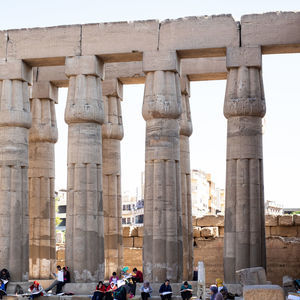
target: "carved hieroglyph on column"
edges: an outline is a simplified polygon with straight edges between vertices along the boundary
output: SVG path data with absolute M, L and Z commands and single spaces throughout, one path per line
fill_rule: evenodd
M 143 67 L 146 75 L 143 109 L 143 116 L 146 121 L 145 187 L 144 228 L 143 265 L 145 279 L 154 282 L 161 282 L 168 278 L 174 282 L 179 282 L 182 278 L 182 237 L 181 202 L 180 157 L 179 118 L 181 114 L 181 99 L 180 80 L 177 72 L 178 68 L 176 53 L 144 53 Z
M 31 82 L 31 70 L 26 64 L 19 60 L 4 62 L 0 64 L 0 229 L 0 266 L 5 267 L 9 270 L 13 281 L 23 281 L 28 279 L 28 263 L 29 259 L 28 252 L 28 224 L 29 220 L 28 215 L 28 132 L 31 125 L 31 120 L 28 87 L 28 82 Z
M 67 103 L 65 113 L 65 120 L 68 125 L 68 161 L 67 212 L 66 245 L 66 263 L 70 268 L 74 281 L 79 282 L 97 281 L 104 278 L 104 247 L 102 181 L 102 126 L 104 119 L 101 82 L 103 64 L 94 56 L 77 56 L 66 58 L 66 74 L 69 78 L 69 85 Z
M 122 221 L 122 210 L 121 187 L 121 171 L 120 142 L 123 137 L 123 127 L 121 109 L 121 103 L 123 92 L 123 86 L 117 79 L 103 80 L 103 98 L 105 115 L 104 124 L 102 125 L 103 161 L 103 202 L 104 220 L 105 254 L 105 277 L 108 278 L 114 271 L 118 273 L 123 265 Z
M 182 209 L 182 225 L 183 247 L 183 278 L 191 280 L 193 277 L 193 238 L 192 215 L 191 190 L 191 182 L 190 161 L 189 138 L 191 135 L 193 130 L 192 125 L 190 107 L 189 101 L 190 93 L 190 83 L 187 77 L 185 76 L 180 79 L 181 85 L 182 113 L 180 119 L 180 157 L 181 179 L 181 187 Z
M 224 249 L 224 272 L 226 284 L 236 282 L 236 270 L 249 267 L 266 266 L 264 207 L 263 168 L 262 135 L 262 120 L 266 110 L 261 69 L 261 55 L 260 48 L 227 49 L 227 68 L 229 69 L 224 107 L 224 115 L 228 119 L 227 138 L 226 195 Z
M 55 160 L 54 147 L 58 137 L 55 112 L 55 102 L 57 103 L 58 88 L 47 82 L 40 82 L 34 81 L 32 88 L 31 99 L 32 126 L 29 132 L 29 168 L 28 172 L 29 182 L 29 216 L 30 220 L 29 241 L 29 274 L 30 278 L 49 278 L 50 274 L 55 272 L 56 252 L 55 219 Z

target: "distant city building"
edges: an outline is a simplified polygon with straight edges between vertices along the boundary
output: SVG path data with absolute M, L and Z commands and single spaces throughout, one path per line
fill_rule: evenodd
M 212 175 L 204 172 L 205 171 L 193 169 L 191 172 L 191 183 L 192 205 L 192 216 L 200 217 L 206 214 L 215 214 L 224 213 L 225 209 L 225 194 L 224 189 L 216 188 L 215 184 L 212 180 Z
M 300 207 L 296 208 L 283 208 L 283 214 L 290 214 L 299 213 L 300 211 Z
M 268 215 L 282 215 L 283 213 L 283 205 L 277 203 L 277 202 L 269 200 L 266 200 L 265 205 L 265 214 Z
M 59 192 L 55 192 L 56 210 L 56 216 L 60 221 L 60 223 L 56 225 L 56 239 L 57 243 L 64 243 L 65 239 L 66 223 L 66 219 L 67 199 L 67 194 L 66 190 L 60 190 Z
M 142 199 L 138 200 L 138 198 L 139 197 L 130 195 L 129 192 L 125 192 L 123 196 L 122 197 L 122 225 L 134 225 L 138 226 L 143 225 L 144 217 L 144 200 Z

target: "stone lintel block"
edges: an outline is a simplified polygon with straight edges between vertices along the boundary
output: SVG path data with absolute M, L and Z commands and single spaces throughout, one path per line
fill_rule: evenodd
M 138 235 L 139 237 L 143 237 L 144 233 L 144 227 L 143 226 L 139 226 L 138 229 Z
M 265 226 L 269 226 L 269 227 L 273 226 L 277 226 L 278 224 L 278 216 L 276 215 L 266 215 L 265 218 Z
M 293 215 L 293 220 L 295 225 L 300 225 L 300 215 Z
M 243 294 L 244 300 L 270 300 L 268 299 L 277 300 L 285 300 L 284 292 L 282 288 L 280 286 L 274 285 L 248 285 L 243 287 Z
M 207 215 L 197 219 L 197 226 L 206 227 L 213 227 L 224 226 L 224 216 L 222 215 Z
M 143 238 L 141 237 L 134 237 L 133 240 L 133 247 L 138 248 L 142 248 L 143 246 Z
M 226 55 L 226 66 L 228 69 L 231 68 L 243 66 L 250 67 L 254 67 L 261 68 L 262 62 L 262 60 L 261 47 L 257 46 L 257 47 L 253 46 L 255 47 L 232 47 L 227 48 Z
M 30 90 L 30 99 L 49 99 L 55 102 L 56 103 L 58 103 L 58 88 L 51 83 L 47 81 L 34 81 L 32 86 Z
M 181 92 L 181 93 L 185 95 L 189 95 L 190 97 L 190 82 L 187 76 L 186 75 L 182 75 L 180 78 Z
M 270 13 L 245 15 L 241 17 L 241 38 L 242 46 L 253 45 L 261 45 L 264 54 L 271 54 L 286 53 L 299 52 L 300 36 L 299 28 L 300 20 L 300 12 L 268 12 Z
M 114 79 L 105 79 L 102 83 L 102 94 L 105 96 L 113 96 L 123 99 L 123 84 L 116 78 Z
M 278 224 L 281 226 L 292 226 L 293 224 L 293 215 L 282 215 L 278 217 Z
M 61 66 L 52 66 L 34 67 L 33 70 L 33 77 L 35 81 L 48 81 L 58 87 L 68 87 L 68 82 L 69 80 L 65 73 L 65 65 Z
M 103 79 L 104 71 L 103 63 L 98 57 L 94 56 L 73 56 L 71 57 L 66 57 L 65 66 L 65 72 L 68 77 L 82 74 L 83 75 L 92 75 L 97 76 Z
M 123 247 L 133 247 L 133 237 L 123 237 Z
M 29 83 L 30 85 L 32 82 L 32 69 L 26 63 L 21 60 L 10 60 L 12 61 L 2 62 L 0 64 L 0 80 L 13 80 L 13 79 L 17 80 L 21 80 Z
M 147 73 L 147 72 L 160 71 L 171 71 L 180 73 L 180 60 L 176 52 L 177 51 L 148 51 L 143 53 L 143 71 Z
M 188 50 L 203 49 L 203 48 L 218 49 L 230 46 L 233 47 L 239 45 L 239 31 L 235 21 L 231 15 L 214 15 L 212 16 L 188 17 L 171 20 L 164 20 L 161 24 L 160 28 L 159 49 L 163 50 L 170 49 L 174 49 L 181 50 L 182 55 L 188 55 Z

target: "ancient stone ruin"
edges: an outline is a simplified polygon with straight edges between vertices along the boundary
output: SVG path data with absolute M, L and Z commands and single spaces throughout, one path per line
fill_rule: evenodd
M 146 279 L 156 283 L 168 278 L 175 283 L 191 277 L 193 266 L 193 232 L 191 212 L 189 149 L 189 136 L 193 133 L 189 103 L 189 81 L 227 79 L 224 107 L 224 114 L 228 121 L 225 230 L 224 237 L 224 273 L 227 284 L 236 282 L 236 270 L 252 267 L 265 267 L 266 259 L 263 178 L 262 121 L 266 111 L 262 75 L 262 55 L 300 52 L 300 13 L 285 12 L 243 16 L 238 23 L 229 15 L 181 18 L 176 20 L 107 23 L 0 31 L 0 158 L 1 202 L 0 265 L 8 268 L 16 282 L 32 278 L 47 278 L 55 267 L 54 145 L 57 140 L 55 109 L 58 87 L 69 87 L 64 119 L 68 125 L 68 197 L 66 251 L 66 262 L 75 281 L 97 281 L 121 266 L 123 261 L 121 220 L 120 145 L 123 135 L 121 105 L 123 84 L 145 83 L 145 90 L 142 114 L 146 122 L 145 193 L 145 213 L 143 251 L 143 268 Z

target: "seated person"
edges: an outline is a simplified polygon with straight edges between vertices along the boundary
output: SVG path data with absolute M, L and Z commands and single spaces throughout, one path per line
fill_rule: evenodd
M 181 287 L 180 292 L 181 292 L 181 296 L 183 300 L 187 300 L 191 298 L 192 296 L 192 287 L 186 280 Z
M 223 295 L 218 291 L 218 287 L 215 285 L 211 285 L 213 286 L 210 286 L 211 295 L 210 300 L 223 300 Z
M 2 296 L 6 296 L 5 284 L 4 283 L 2 279 L 0 279 L 0 299 L 2 299 Z
M 159 292 L 161 297 L 161 300 L 167 300 L 165 299 L 171 300 L 172 294 L 172 289 L 171 287 L 170 282 L 167 278 L 164 283 L 160 286 Z
M 140 289 L 141 293 L 142 300 L 147 300 L 150 296 L 151 298 L 151 294 L 153 290 L 152 291 L 152 287 L 151 287 L 149 282 L 147 281 L 145 282 L 144 282 Z
M 37 297 L 42 296 L 44 295 L 42 286 L 40 285 L 38 281 L 34 281 L 32 285 L 30 286 L 28 290 L 31 294 L 29 298 L 29 299 L 33 299 Z
M 69 283 L 71 282 L 70 277 L 70 273 L 68 269 L 69 268 L 65 266 L 64 268 L 63 266 L 64 281 L 64 283 Z
M 117 287 L 117 285 L 112 282 L 107 286 L 105 296 L 105 300 L 113 300 L 113 292 Z
M 218 278 L 216 280 L 216 285 L 218 288 L 218 292 L 220 292 L 224 285 L 223 286 L 223 282 L 222 279 Z
M 0 274 L 0 278 L 4 284 L 5 286 L 5 291 L 6 291 L 8 283 L 10 280 L 10 275 L 7 269 L 5 268 L 1 270 Z
M 54 272 L 53 274 L 56 278 L 50 286 L 46 289 L 45 288 L 45 292 L 47 292 L 51 290 L 56 286 L 56 294 L 57 294 L 61 293 L 63 285 L 65 284 L 64 279 L 64 274 L 62 270 L 60 265 L 57 266 L 57 271 L 56 275 Z
M 140 271 L 136 269 L 138 268 L 134 268 L 133 271 L 134 275 L 132 277 L 134 282 L 143 282 L 143 273 Z
M 96 290 L 95 290 L 93 295 L 92 300 L 102 300 L 104 297 L 106 290 L 106 288 L 102 281 L 99 281 L 98 285 L 96 286 Z
M 119 279 L 115 271 L 114 273 L 113 271 L 112 275 L 109 280 L 109 283 L 114 282 L 112 283 L 117 284 L 117 282 Z

